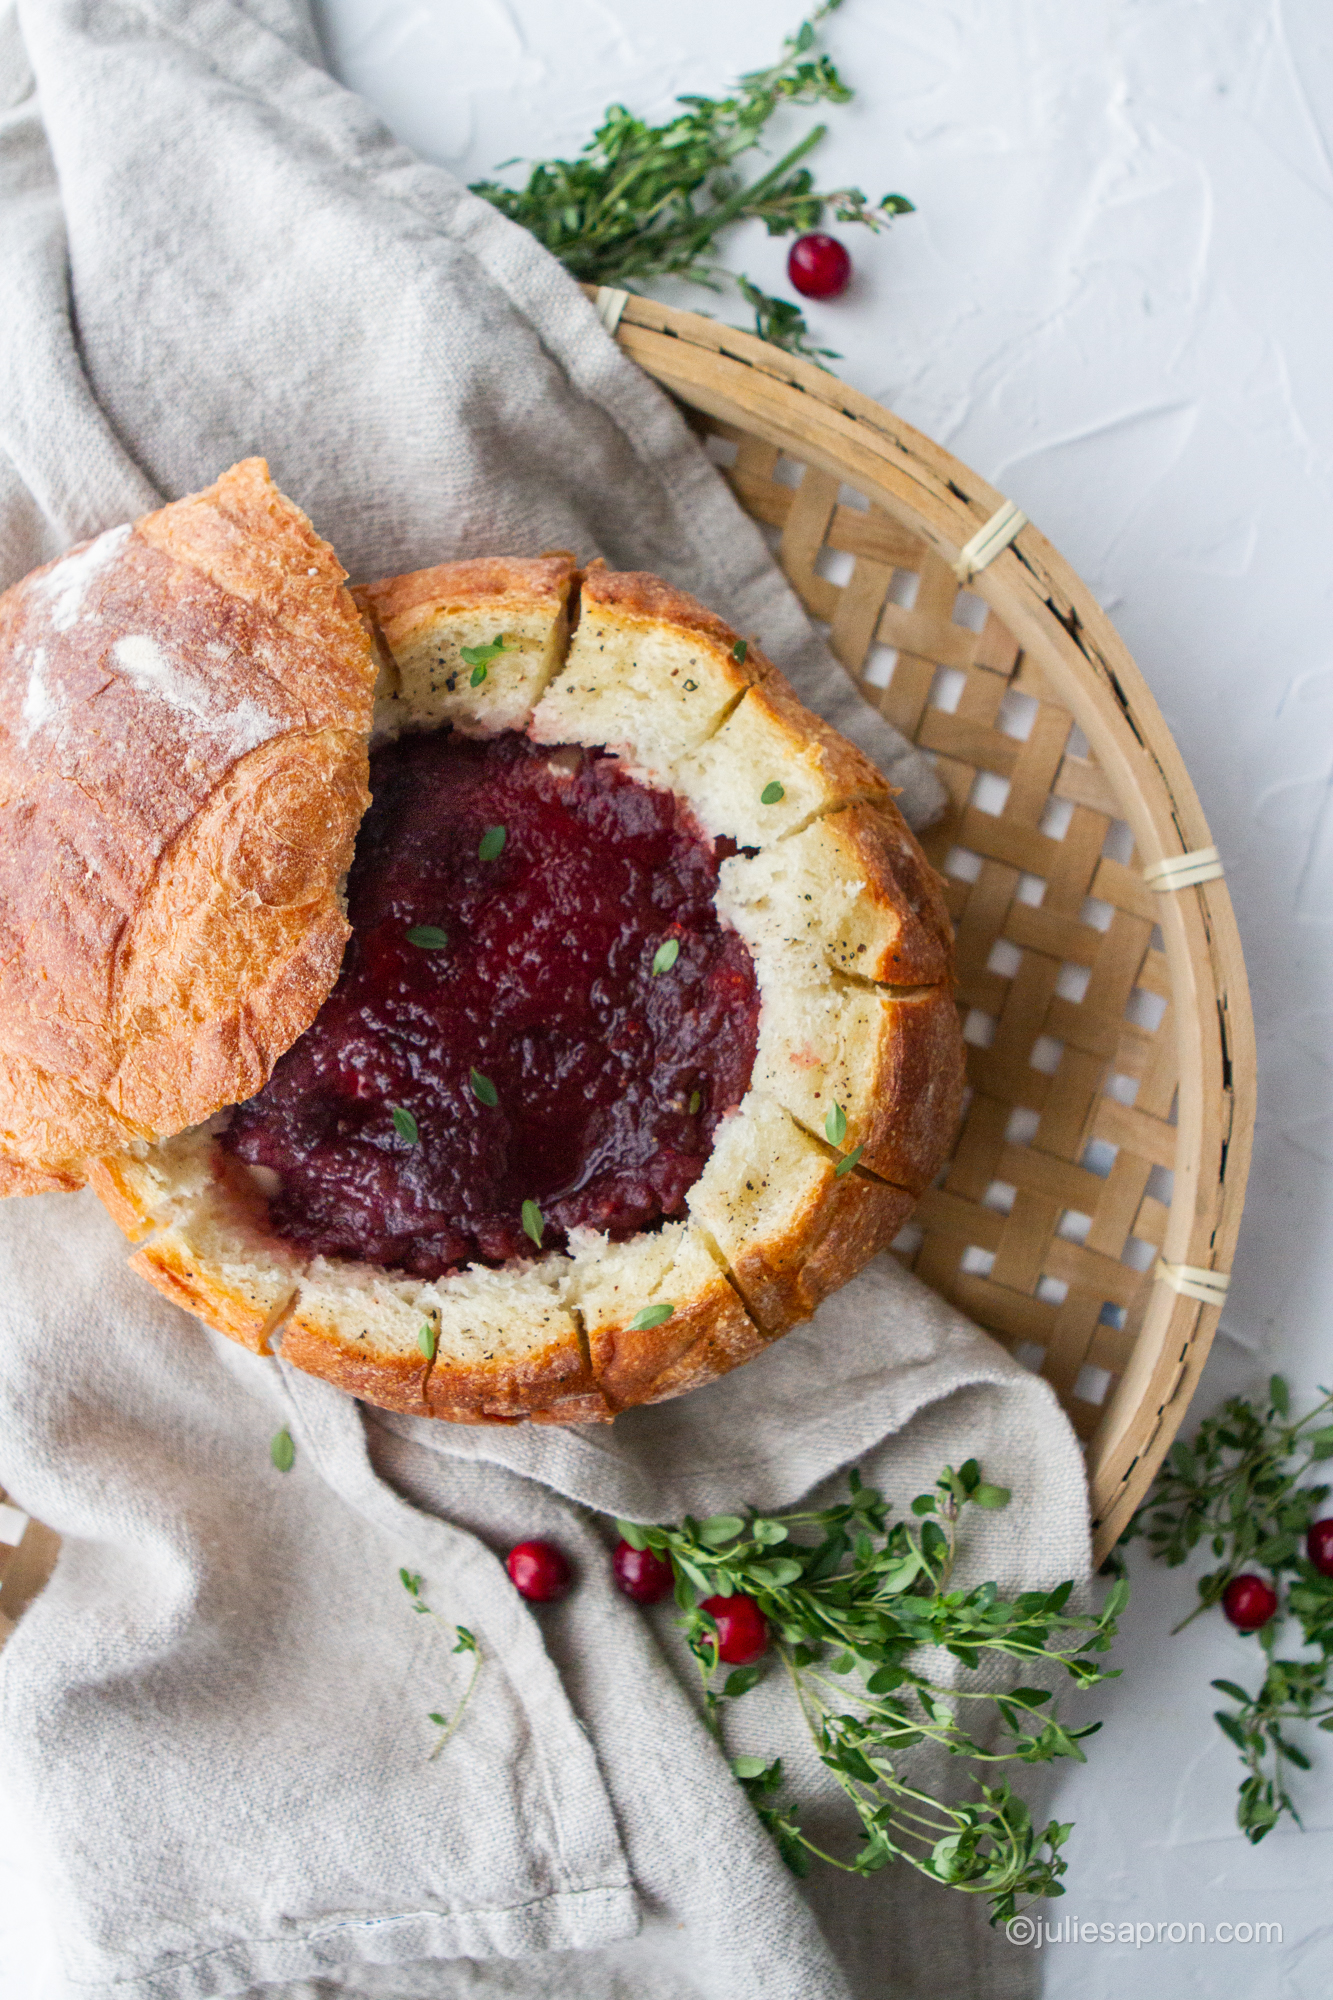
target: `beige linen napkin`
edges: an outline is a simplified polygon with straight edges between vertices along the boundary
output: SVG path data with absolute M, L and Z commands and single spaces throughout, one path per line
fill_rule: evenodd
M 475 1433 L 369 1416 L 325 1385 L 227 1347 L 131 1278 L 118 1234 L 86 1194 L 0 1207 L 0 1482 L 66 1538 L 59 1567 L 0 1658 L 0 1810 L 28 1863 L 33 1921 L 57 1935 L 61 1993 L 148 2000 L 243 1993 L 826 2000 L 854 1995 L 1027 1992 L 1029 1956 L 989 1941 L 974 1905 L 899 1876 L 797 1889 L 695 1715 L 669 1618 L 647 1619 L 612 1590 L 592 1507 L 652 1517 L 797 1498 L 856 1458 L 900 1500 L 970 1453 L 1016 1492 L 1010 1511 L 982 1523 L 968 1560 L 1004 1584 L 1046 1584 L 1087 1571 L 1086 1510 L 1077 1445 L 1049 1390 L 891 1265 L 870 1272 L 748 1369 L 679 1404 L 633 1414 L 608 1432 Z M 931 770 L 848 693 L 747 521 L 672 406 L 616 349 L 575 287 L 530 238 L 394 142 L 365 106 L 327 77 L 301 0 L 42 0 L 0 22 L 0 581 L 258 451 L 359 577 L 458 555 L 564 546 L 670 576 L 763 640 L 808 698 L 881 758 L 919 819 L 939 796 Z M 462 1728 L 433 1763 L 428 1711 L 451 1706 L 463 1666 L 442 1623 L 413 1616 L 398 1567 L 420 1570 L 441 1618 L 476 1630 L 485 1662 Z M 533 1532 L 559 1539 L 581 1572 L 566 1603 L 535 1614 L 511 1590 L 498 1557 Z M 736 1727 L 787 1756 L 816 1824 L 834 1808 L 777 1687 L 746 1697 Z M 285 1423 L 297 1442 L 289 1475 L 269 1464 L 268 1439 Z

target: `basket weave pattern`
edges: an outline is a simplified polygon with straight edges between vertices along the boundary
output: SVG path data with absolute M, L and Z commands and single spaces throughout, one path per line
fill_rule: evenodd
M 767 527 L 789 576 L 864 695 L 937 758 L 953 803 L 926 843 L 947 882 L 958 931 L 960 995 L 972 1058 L 973 1096 L 956 1154 L 898 1253 L 1050 1379 L 1086 1442 L 1095 1552 L 1104 1555 L 1141 1500 L 1184 1415 L 1218 1323 L 1242 1210 L 1254 1121 L 1254 1032 L 1238 933 L 1220 868 L 1187 872 L 1174 892 L 1150 890 L 1143 876 L 1215 850 L 1188 772 L 1137 667 L 1092 597 L 1039 531 L 974 471 L 880 405 L 824 372 L 717 322 L 620 293 L 600 294 L 597 307 L 624 350 L 677 398 L 691 422 L 735 450 L 728 474 L 743 504 Z M 983 568 L 962 592 L 952 567 L 975 548 Z
M 865 697 L 900 730 L 933 754 L 952 801 L 946 816 L 922 841 L 944 879 L 957 933 L 958 996 L 969 1046 L 970 1101 L 952 1162 L 924 1200 L 897 1253 L 933 1287 L 994 1332 L 1051 1381 L 1081 1434 L 1091 1434 L 1137 1340 L 1169 1206 L 1177 1137 L 1173 1116 L 1178 1071 L 1167 962 L 1155 933 L 1157 910 L 1110 789 L 1063 705 L 999 619 L 960 585 L 950 566 L 875 505 L 853 504 L 840 480 L 724 423 L 702 426 L 735 449 L 716 453 L 746 510 L 778 534 L 782 566 Z

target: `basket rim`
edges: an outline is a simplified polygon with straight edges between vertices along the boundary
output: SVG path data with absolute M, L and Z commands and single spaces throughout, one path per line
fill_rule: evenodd
M 1022 516 L 1019 528 L 966 583 L 1000 618 L 1074 714 L 1132 832 L 1146 875 L 1166 873 L 1156 910 L 1172 981 L 1180 1075 L 1175 1179 L 1162 1260 L 1224 1277 L 1229 1273 L 1242 1213 L 1255 1119 L 1255 1042 L 1250 997 L 1236 921 L 1224 877 L 1194 881 L 1170 892 L 1171 865 L 1214 844 L 1182 756 L 1136 663 L 1099 604 L 1040 530 Z M 678 400 L 842 479 L 885 509 L 949 563 L 1010 503 L 962 461 L 881 404 L 816 366 L 728 325 L 639 296 L 585 287 L 621 348 Z M 1219 1322 L 1220 1306 L 1156 1282 L 1129 1362 L 1087 1450 L 1095 1559 L 1107 1553 L 1143 1497 L 1184 1416 Z

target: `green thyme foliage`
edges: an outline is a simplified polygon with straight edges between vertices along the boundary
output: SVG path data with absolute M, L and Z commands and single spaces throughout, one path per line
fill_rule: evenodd
M 800 308 L 793 302 L 768 293 L 742 274 L 736 278 L 737 288 L 754 313 L 754 330 L 759 338 L 784 350 L 820 362 L 839 358 L 839 351 L 826 347 L 815 347 L 810 342 L 808 325 Z
M 429 1761 L 434 1761 L 456 1731 L 477 1684 L 484 1657 L 475 1635 L 464 1625 L 453 1626 L 454 1643 L 451 1649 L 454 1654 L 471 1654 L 473 1661 L 471 1672 L 464 1690 L 451 1715 L 436 1711 L 429 1712 L 427 1719 L 442 1732 L 429 1754 Z M 439 1615 L 428 1605 L 423 1596 L 424 1579 L 420 1573 L 411 1572 L 404 1567 L 398 1571 L 399 1580 L 412 1601 L 412 1609 L 419 1614 L 439 1619 Z
M 674 116 L 654 126 L 614 104 L 576 159 L 539 162 L 519 190 L 491 180 L 472 184 L 472 189 L 533 233 L 581 282 L 628 287 L 668 275 L 718 290 L 729 275 L 718 261 L 717 238 L 732 224 L 758 219 L 773 237 L 816 229 L 830 210 L 835 221 L 879 229 L 913 205 L 897 193 L 872 204 L 858 187 L 821 191 L 803 160 L 825 134 L 825 126 L 815 125 L 774 164 L 748 181 L 736 163 L 761 146 L 765 129 L 780 105 L 846 104 L 852 93 L 827 55 L 814 53 L 817 25 L 841 0 L 826 0 L 784 43 L 777 64 L 742 76 L 728 97 L 681 96 Z M 810 348 L 805 320 L 795 304 L 770 297 L 746 278 L 736 280 L 755 313 L 759 335 L 795 353 L 830 353 Z
M 1333 1458 L 1333 1395 L 1327 1393 L 1304 1417 L 1292 1420 L 1288 1383 L 1274 1374 L 1265 1405 L 1231 1397 L 1219 1414 L 1204 1421 L 1191 1443 L 1178 1439 L 1121 1542 L 1145 1538 L 1153 1555 L 1175 1567 L 1204 1545 L 1217 1561 L 1197 1582 L 1198 1603 L 1175 1630 L 1218 1603 L 1235 1575 L 1259 1569 L 1267 1572 L 1278 1596 L 1279 1610 L 1254 1636 L 1267 1662 L 1263 1683 L 1253 1695 L 1229 1679 L 1211 1685 L 1238 1706 L 1215 1714 L 1219 1726 L 1240 1752 L 1245 1775 L 1239 1790 L 1236 1823 L 1257 1844 L 1286 1813 L 1301 1824 L 1285 1782 L 1290 1769 L 1309 1770 L 1311 1761 L 1283 1726 L 1306 1721 L 1333 1732 L 1333 1580 L 1317 1572 L 1305 1554 L 1305 1538 L 1331 1492 L 1327 1484 L 1307 1483 L 1314 1467 Z M 1275 1656 L 1287 1619 L 1297 1622 L 1305 1647 L 1317 1649 L 1317 1658 L 1296 1661 Z
M 743 1591 L 755 1599 L 766 1618 L 820 1755 L 853 1805 L 860 1823 L 860 1844 L 850 1861 L 826 1853 L 802 1832 L 796 1807 L 777 1802 L 783 1778 L 778 1761 L 741 1757 L 732 1766 L 791 1867 L 803 1874 L 814 1857 L 864 1875 L 900 1859 L 933 1879 L 991 1898 L 993 1923 L 1007 1920 L 1022 1898 L 1059 1895 L 1068 1825 L 1035 1826 L 1025 1804 L 994 1766 L 1084 1757 L 1078 1743 L 1101 1725 L 1069 1727 L 1059 1721 L 1050 1689 L 1022 1684 L 999 1688 L 979 1684 L 982 1670 L 998 1656 L 1063 1671 L 1081 1689 L 1112 1676 L 1097 1658 L 1110 1647 L 1129 1586 L 1117 1580 L 1099 1616 L 1070 1612 L 1071 1583 L 1005 1600 L 992 1582 L 965 1590 L 950 1587 L 959 1518 L 965 1507 L 1002 1508 L 1009 1492 L 984 1480 L 976 1460 L 944 1471 L 932 1492 L 917 1496 L 906 1519 L 891 1521 L 884 1497 L 851 1474 L 849 1500 L 825 1510 L 720 1516 L 654 1528 L 618 1521 L 623 1538 L 671 1560 L 684 1630 L 703 1674 L 709 1723 L 720 1736 L 720 1706 L 756 1685 L 761 1666 L 733 1670 L 718 1689 L 717 1627 L 699 1600 Z M 913 1784 L 902 1768 L 903 1752 L 930 1741 L 972 1765 L 978 1793 L 973 1800 L 943 1800 Z M 933 1681 L 920 1660 L 926 1646 L 942 1646 L 962 1669 L 954 1686 Z
M 672 1318 L 675 1310 L 674 1303 L 662 1301 L 654 1305 L 642 1309 L 630 1320 L 630 1330 L 650 1330 Z
M 474 648 L 460 647 L 460 655 L 463 662 L 471 668 L 470 686 L 477 687 L 486 679 L 489 666 L 507 647 L 503 634 L 497 634 L 492 642 Z
M 295 1462 L 295 1446 L 289 1430 L 282 1428 L 273 1437 L 270 1444 L 270 1459 L 275 1469 L 281 1473 L 289 1473 Z
M 389 1107 L 392 1122 L 397 1135 L 410 1145 L 419 1144 L 419 1132 L 417 1122 L 413 1114 L 404 1107 L 392 1105 Z

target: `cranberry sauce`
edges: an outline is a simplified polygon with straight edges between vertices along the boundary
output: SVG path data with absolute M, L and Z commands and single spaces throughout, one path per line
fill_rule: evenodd
M 749 951 L 715 916 L 716 859 L 669 794 L 644 788 L 602 754 L 541 748 L 513 732 L 482 744 L 441 732 L 402 739 L 371 756 L 372 804 L 361 827 L 347 891 L 353 934 L 337 984 L 309 1030 L 277 1064 L 264 1090 L 236 1111 L 222 1143 L 243 1161 L 276 1171 L 281 1185 L 269 1204 L 273 1226 L 306 1249 L 435 1276 L 463 1262 L 536 1254 L 523 1204 L 536 1203 L 547 1249 L 579 1224 L 623 1236 L 678 1212 L 707 1159 L 718 1121 L 746 1092 L 756 1050 L 758 991 Z

